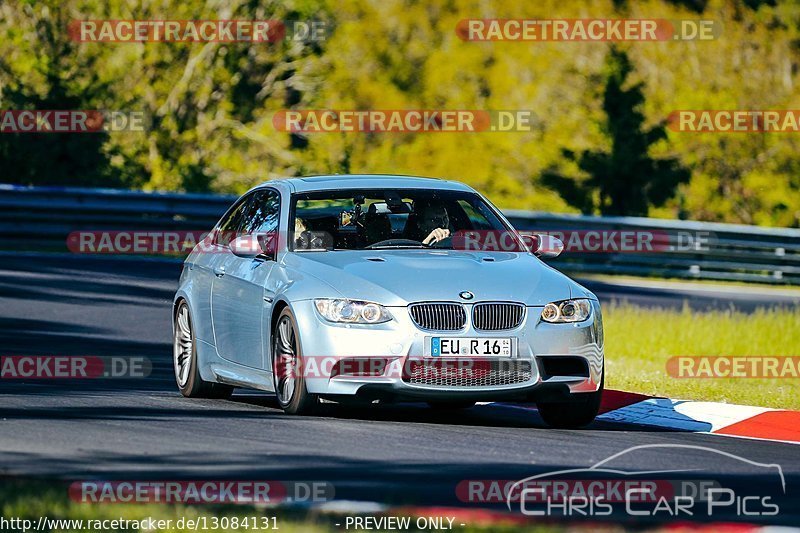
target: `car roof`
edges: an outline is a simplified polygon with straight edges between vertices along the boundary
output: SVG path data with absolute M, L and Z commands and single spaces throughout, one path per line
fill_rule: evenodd
M 343 175 L 335 174 L 281 179 L 268 181 L 256 187 L 273 186 L 280 184 L 291 187 L 292 192 L 308 192 L 332 190 L 361 189 L 371 188 L 380 189 L 422 189 L 468 191 L 474 191 L 468 186 L 456 181 L 425 177 L 381 174 L 347 174 Z

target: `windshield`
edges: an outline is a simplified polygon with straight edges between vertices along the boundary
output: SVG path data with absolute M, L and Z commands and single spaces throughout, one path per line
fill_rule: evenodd
M 481 197 L 472 192 L 405 189 L 388 190 L 337 190 L 293 195 L 290 227 L 294 227 L 293 249 L 297 251 L 312 250 L 346 250 L 412 248 L 452 248 L 453 236 L 464 231 L 507 231 L 508 229 Z

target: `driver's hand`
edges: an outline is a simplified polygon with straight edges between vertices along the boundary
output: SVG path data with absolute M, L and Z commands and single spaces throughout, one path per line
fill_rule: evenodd
M 449 229 L 435 228 L 422 242 L 426 245 L 433 244 L 449 237 L 450 233 Z

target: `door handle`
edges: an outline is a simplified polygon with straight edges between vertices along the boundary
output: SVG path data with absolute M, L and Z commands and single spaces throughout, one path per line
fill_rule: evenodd
M 225 268 L 224 266 L 214 267 L 214 273 L 217 277 L 221 277 L 225 275 Z

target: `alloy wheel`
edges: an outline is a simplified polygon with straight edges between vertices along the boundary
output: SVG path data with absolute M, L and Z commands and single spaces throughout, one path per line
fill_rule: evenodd
M 189 310 L 187 304 L 182 304 L 177 315 L 175 328 L 174 349 L 174 366 L 176 379 L 180 387 L 185 387 L 189 378 L 193 354 L 193 341 L 191 327 L 191 320 L 189 314 Z
M 274 368 L 276 379 L 276 393 L 279 401 L 282 406 L 289 404 L 292 400 L 295 392 L 297 381 L 297 339 L 291 319 L 287 316 L 283 316 L 279 321 L 276 330 L 274 354 Z

